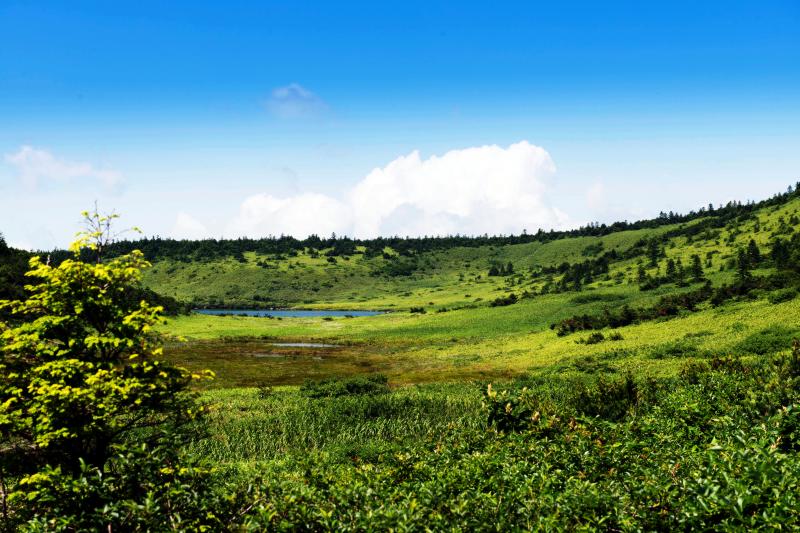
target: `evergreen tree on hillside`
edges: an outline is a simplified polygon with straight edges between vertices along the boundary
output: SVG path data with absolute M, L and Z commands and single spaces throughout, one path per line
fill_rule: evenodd
M 679 257 L 676 261 L 676 265 L 675 267 L 676 271 L 675 274 L 675 278 L 676 282 L 680 285 L 685 285 L 685 270 L 682 263 L 682 261 Z
M 666 272 L 665 274 L 667 278 L 671 280 L 675 280 L 677 275 L 676 264 L 674 260 L 670 258 L 667 262 L 666 267 Z
M 773 243 L 770 255 L 771 258 L 775 263 L 778 268 L 783 268 L 789 262 L 790 256 L 790 249 L 786 242 L 782 239 L 778 238 Z
M 744 249 L 739 249 L 737 256 L 737 272 L 736 281 L 738 286 L 745 286 L 752 280 L 751 265 L 750 259 L 748 254 Z
M 639 263 L 637 270 L 637 282 L 641 284 L 647 281 L 647 273 L 643 265 Z
M 651 239 L 647 245 L 647 256 L 650 262 L 650 267 L 655 267 L 658 265 L 658 261 L 662 256 L 663 252 L 659 244 L 655 239 Z
M 758 246 L 754 239 L 750 239 L 747 250 L 748 259 L 750 260 L 751 265 L 757 265 L 761 260 L 761 253 Z
M 691 258 L 692 262 L 691 269 L 691 274 L 693 281 L 698 282 L 704 280 L 704 272 L 700 256 L 697 254 L 693 254 Z

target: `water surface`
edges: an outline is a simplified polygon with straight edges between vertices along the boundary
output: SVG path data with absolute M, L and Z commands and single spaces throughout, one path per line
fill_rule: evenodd
M 207 315 L 233 315 L 237 316 L 294 318 L 317 317 L 340 317 L 351 316 L 356 317 L 373 316 L 385 313 L 381 311 L 347 310 L 280 310 L 246 309 L 195 309 L 194 312 Z

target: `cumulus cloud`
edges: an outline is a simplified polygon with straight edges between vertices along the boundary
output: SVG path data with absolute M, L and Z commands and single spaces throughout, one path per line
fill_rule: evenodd
M 122 186 L 123 178 L 121 173 L 114 170 L 97 168 L 91 164 L 83 162 L 75 162 L 57 158 L 51 152 L 25 145 L 15 153 L 4 155 L 5 161 L 16 168 L 21 181 L 29 187 L 34 188 L 45 183 L 56 183 L 67 184 L 79 180 L 87 180 L 96 182 L 106 189 L 115 190 Z
M 241 206 L 238 215 L 228 227 L 228 234 L 241 236 L 288 235 L 303 237 L 313 234 L 326 236 L 331 233 L 346 234 L 352 226 L 352 212 L 345 203 L 326 195 L 314 193 L 307 193 L 282 199 L 266 194 L 260 194 L 248 197 Z
M 418 151 L 396 159 L 383 168 L 375 169 L 356 186 L 349 197 L 356 216 L 354 234 L 367 236 L 406 231 L 410 234 L 445 234 L 458 232 L 471 234 L 516 232 L 564 222 L 563 213 L 547 205 L 545 199 L 546 179 L 555 172 L 555 165 L 546 150 L 525 141 L 503 148 L 495 145 L 453 150 L 443 155 L 422 159 Z
M 207 227 L 201 222 L 185 212 L 181 212 L 177 215 L 176 220 L 171 232 L 172 236 L 177 239 L 198 239 L 207 238 L 209 234 Z
M 504 148 L 494 145 L 448 151 L 443 155 L 423 159 L 418 151 L 397 158 L 384 167 L 374 169 L 340 199 L 320 194 L 305 194 L 281 198 L 265 194 L 251 196 L 245 200 L 236 219 L 228 228 L 230 235 L 290 234 L 301 238 L 312 233 L 323 235 L 333 232 L 361 237 L 384 235 L 422 235 L 519 233 L 524 230 L 533 231 L 542 227 L 562 227 L 568 224 L 568 216 L 546 201 L 547 181 L 555 171 L 555 165 L 547 152 L 542 148 L 523 141 Z
M 326 104 L 313 92 L 296 83 L 292 83 L 286 86 L 275 88 L 266 104 L 268 110 L 277 117 L 287 119 L 312 117 L 318 115 L 327 109 Z

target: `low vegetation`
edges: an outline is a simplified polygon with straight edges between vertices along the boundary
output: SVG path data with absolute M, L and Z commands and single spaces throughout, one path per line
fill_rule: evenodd
M 0 366 L 0 514 L 4 530 L 463 530 L 602 529 L 606 530 L 795 529 L 800 526 L 800 343 L 800 233 L 797 229 L 800 194 L 792 188 L 764 202 L 704 208 L 688 215 L 665 214 L 654 220 L 511 237 L 352 240 L 339 238 L 184 241 L 149 240 L 111 244 L 103 240 L 107 220 L 89 215 L 90 236 L 68 254 L 39 255 L 10 249 L 0 238 Z M 190 305 L 394 310 L 378 316 L 274 319 L 183 314 Z M 175 316 L 161 324 L 162 307 L 170 307 Z

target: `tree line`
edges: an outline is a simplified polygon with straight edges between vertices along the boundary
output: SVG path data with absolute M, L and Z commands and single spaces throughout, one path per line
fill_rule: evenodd
M 368 257 L 380 256 L 388 248 L 401 255 L 411 255 L 460 247 L 500 246 L 538 242 L 544 243 L 570 237 L 598 237 L 621 231 L 656 228 L 663 226 L 689 222 L 699 219 L 708 219 L 691 227 L 674 230 L 682 233 L 703 231 L 711 227 L 721 227 L 738 217 L 747 217 L 759 208 L 781 205 L 800 195 L 800 181 L 796 186 L 789 186 L 787 191 L 758 202 L 751 201 L 746 203 L 732 201 L 718 207 L 711 205 L 683 214 L 672 212 L 661 212 L 658 217 L 631 222 L 621 221 L 609 224 L 591 223 L 572 230 L 539 230 L 534 233 L 523 232 L 518 235 L 485 235 L 473 236 L 461 235 L 409 237 L 392 236 L 369 239 L 358 239 L 334 234 L 326 238 L 315 234 L 301 240 L 287 235 L 254 238 L 181 240 L 156 236 L 133 240 L 122 240 L 110 244 L 106 253 L 111 257 L 124 255 L 139 249 L 147 260 L 170 259 L 181 261 L 211 260 L 229 257 L 243 260 L 243 253 L 253 252 L 263 255 L 297 254 L 301 252 L 318 253 L 324 250 L 329 257 L 354 255 L 360 246 Z M 55 250 L 50 253 L 52 260 L 57 263 L 70 256 L 66 250 Z M 673 235 L 665 234 L 665 239 Z

